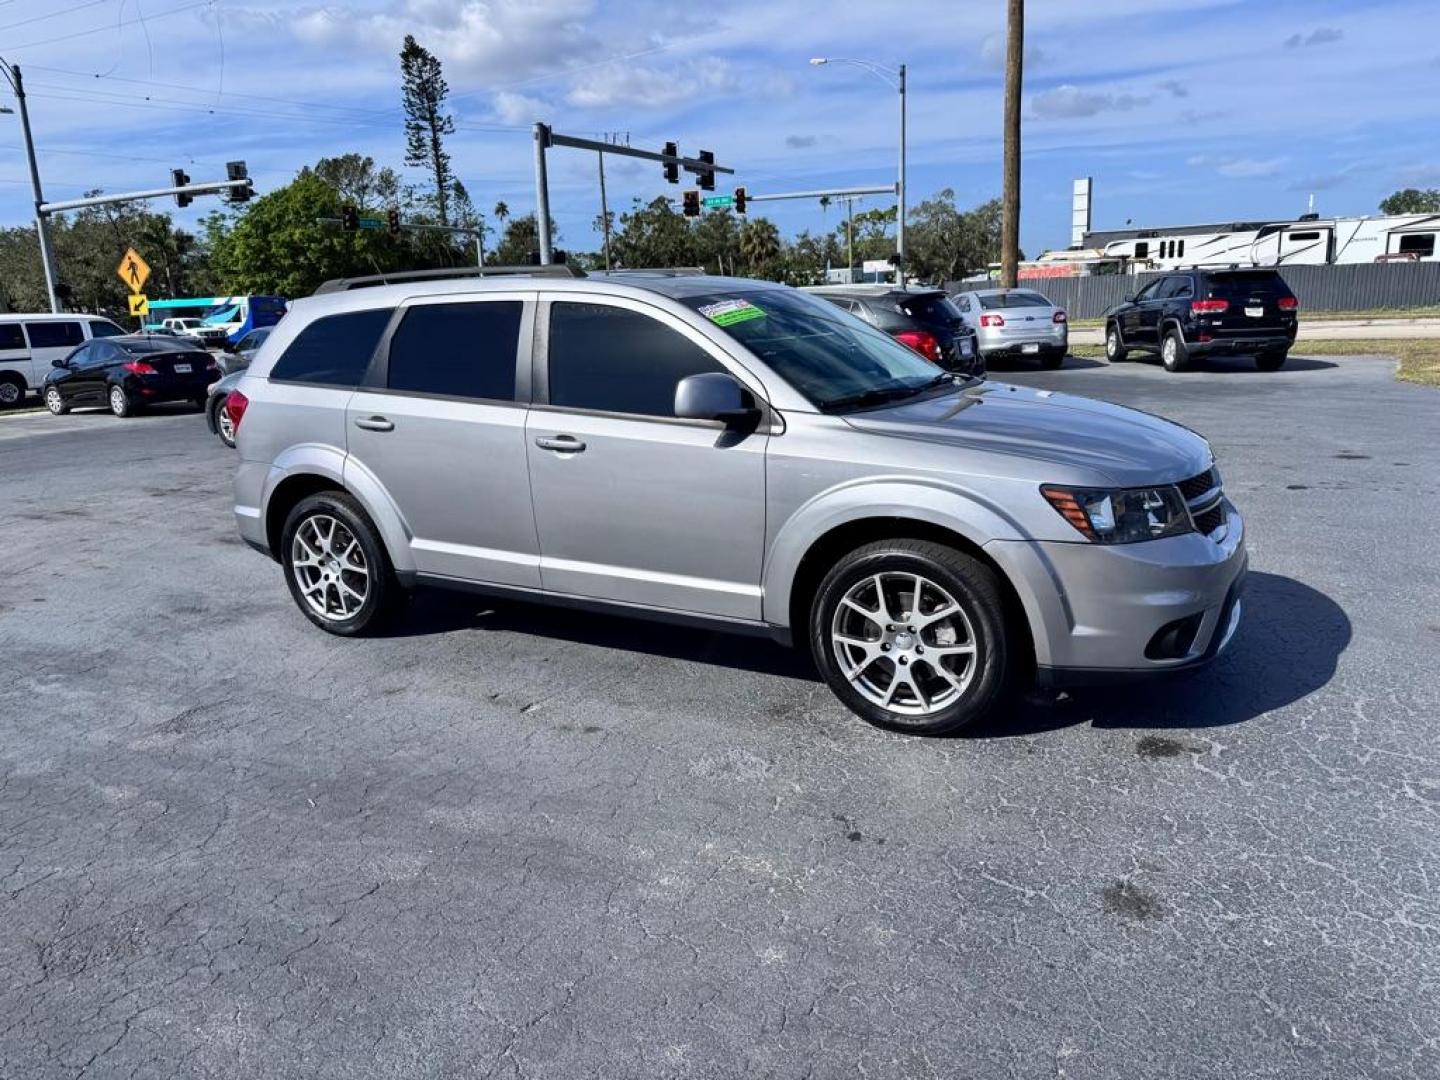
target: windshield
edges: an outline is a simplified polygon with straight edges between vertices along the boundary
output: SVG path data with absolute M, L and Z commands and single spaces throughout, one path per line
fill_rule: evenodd
M 906 346 L 821 299 L 794 290 L 772 289 L 681 298 L 681 302 L 698 311 L 751 351 L 821 410 L 837 410 L 864 407 L 911 395 L 932 386 L 952 381 L 948 374 Z
M 989 310 L 1028 307 L 1050 307 L 1050 301 L 1040 294 L 1023 291 L 1012 291 L 1003 293 L 983 294 L 978 297 L 982 309 Z

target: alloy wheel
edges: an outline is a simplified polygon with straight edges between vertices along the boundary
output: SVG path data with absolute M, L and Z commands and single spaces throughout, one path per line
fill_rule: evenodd
M 223 403 L 217 409 L 217 427 L 224 442 L 228 445 L 233 446 L 235 442 L 235 430 L 233 421 Z
M 10 406 L 16 404 L 20 400 L 22 393 L 21 389 L 13 382 L 6 380 L 0 382 L 0 406 Z
M 977 670 L 977 639 L 971 622 L 959 601 L 946 589 L 924 575 L 899 571 L 875 574 L 852 585 L 836 607 L 831 628 L 832 647 L 841 672 L 859 694 L 889 712 L 916 717 L 929 716 L 954 704 L 969 689 Z
M 116 416 L 124 416 L 128 408 L 128 402 L 122 388 L 116 386 L 111 389 L 109 397 L 111 410 Z
M 63 405 L 63 401 L 57 388 L 51 387 L 46 392 L 45 399 L 47 407 L 52 414 L 59 415 Z
M 1167 366 L 1171 366 L 1175 365 L 1177 352 L 1175 340 L 1172 336 L 1167 336 L 1162 347 L 1162 359 Z
M 307 606 L 318 616 L 328 621 L 343 621 L 352 617 L 363 607 L 369 596 L 371 584 L 370 568 L 358 539 L 342 521 L 328 514 L 318 513 L 306 517 L 295 531 L 290 556 L 295 577 Z

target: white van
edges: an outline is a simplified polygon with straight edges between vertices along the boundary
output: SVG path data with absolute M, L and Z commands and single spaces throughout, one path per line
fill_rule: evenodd
M 102 316 L 69 314 L 0 314 L 0 409 L 12 407 L 22 402 L 28 389 L 38 393 L 53 361 L 66 356 L 78 346 L 94 338 L 123 335 L 127 331 Z

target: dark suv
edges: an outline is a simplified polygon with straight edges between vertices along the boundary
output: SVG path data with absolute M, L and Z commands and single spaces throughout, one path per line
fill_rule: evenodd
M 1244 269 L 1222 270 L 1191 269 L 1172 272 L 1150 281 L 1135 295 L 1105 313 L 1105 343 L 1107 360 L 1121 362 L 1131 350 L 1158 351 L 1167 371 L 1183 371 L 1193 359 L 1220 354 L 1253 354 L 1259 369 L 1269 371 L 1280 369 L 1296 336 L 1298 301 L 1281 276 L 1273 269 Z
M 807 290 L 846 310 L 907 345 L 941 367 L 964 374 L 982 376 L 986 373 L 974 329 L 969 326 L 943 290 L 905 289 L 890 285 L 868 285 L 817 286 Z

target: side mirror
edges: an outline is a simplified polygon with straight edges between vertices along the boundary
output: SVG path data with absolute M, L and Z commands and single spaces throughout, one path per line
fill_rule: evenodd
M 62 357 L 52 360 L 52 367 L 58 369 L 66 368 L 69 366 L 68 359 Z
M 677 382 L 674 403 L 674 413 L 677 418 L 700 420 L 717 420 L 735 426 L 759 420 L 760 412 L 748 391 L 728 373 L 716 373 L 695 374 Z

